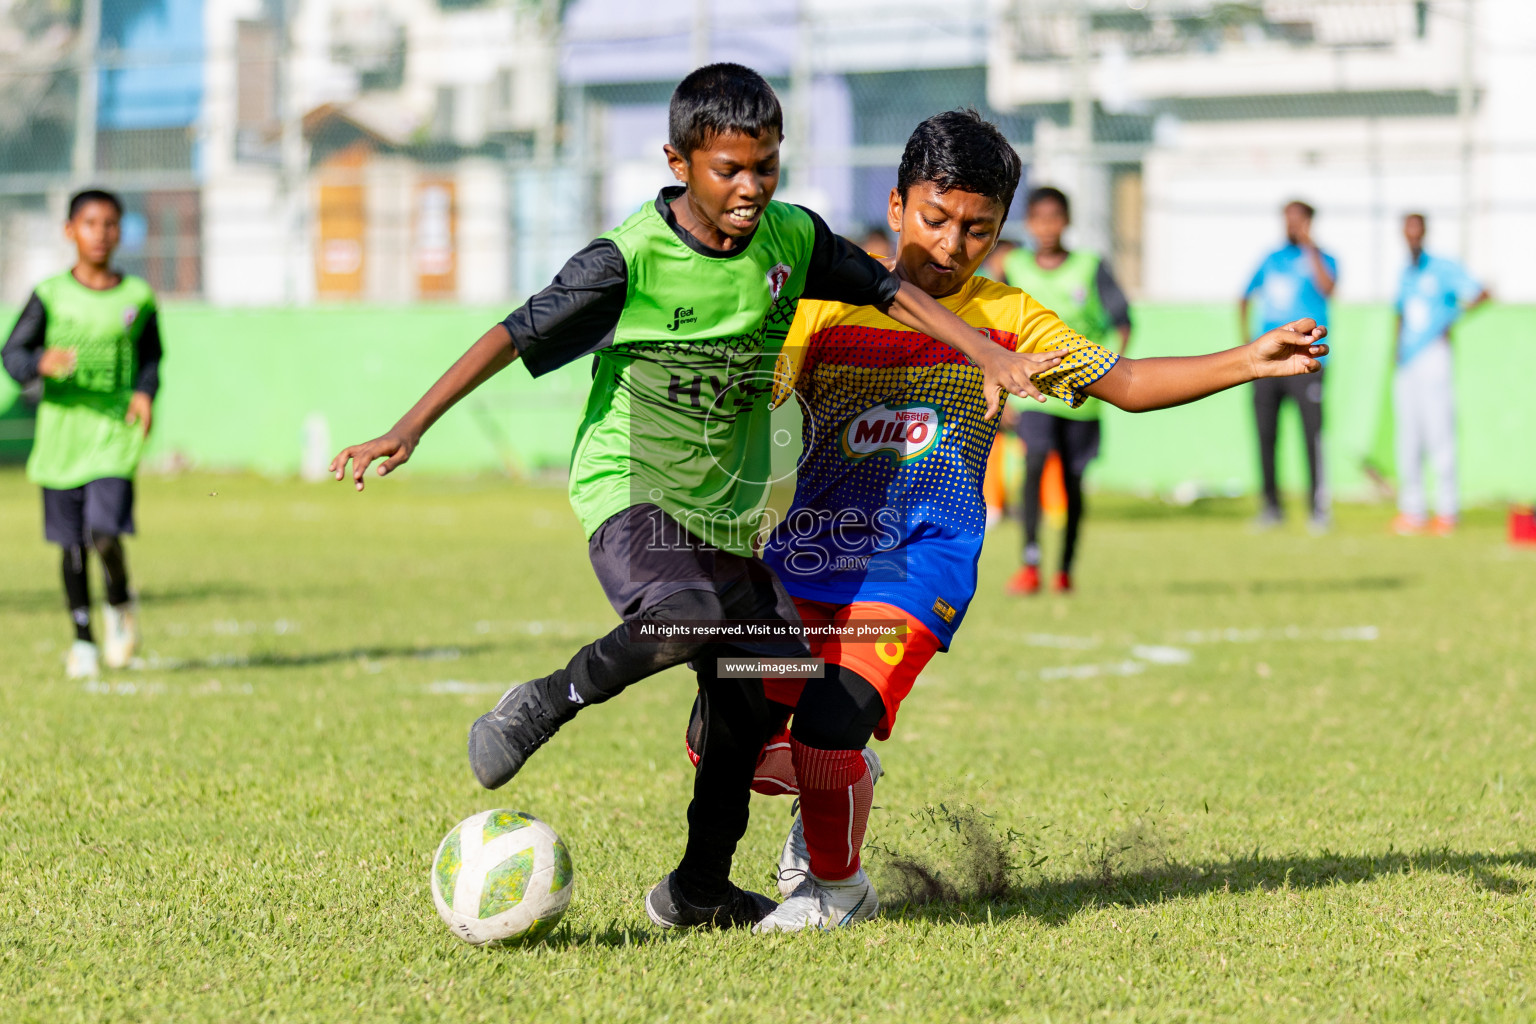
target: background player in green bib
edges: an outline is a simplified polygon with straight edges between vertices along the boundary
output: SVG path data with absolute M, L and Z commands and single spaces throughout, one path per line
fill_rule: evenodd
M 1028 194 L 1025 207 L 1026 227 L 1037 243 L 1035 249 L 1014 249 L 1003 262 L 1007 283 L 1028 293 L 1088 340 L 1124 355 L 1130 339 L 1131 324 L 1126 296 L 1099 255 L 1087 250 L 1069 251 L 1062 246 L 1062 236 L 1070 221 L 1070 203 L 1064 193 L 1052 187 L 1038 187 Z M 1048 456 L 1053 449 L 1060 455 L 1066 495 L 1066 519 L 1055 589 L 1062 593 L 1072 590 L 1072 569 L 1084 505 L 1081 481 L 1088 465 L 1099 453 L 1101 401 L 1091 397 L 1076 410 L 1056 401 L 1040 409 L 1025 409 L 1017 415 L 1014 428 L 1026 446 L 1026 473 L 1023 491 L 1024 563 L 1007 584 L 1010 593 L 1033 594 L 1040 592 L 1040 486 Z
M 66 659 L 66 672 L 73 679 L 97 674 L 98 654 L 91 625 L 86 549 L 94 548 L 100 559 L 107 599 L 102 659 L 111 668 L 127 666 L 138 645 L 137 611 L 129 586 L 121 535 L 134 533 L 133 478 L 151 422 L 152 403 L 158 388 L 161 348 L 154 295 L 145 280 L 113 271 L 109 263 L 120 238 L 121 203 L 110 193 L 92 190 L 73 196 L 64 233 L 78 247 L 75 267 L 36 286 L 3 348 L 4 369 L 24 387 L 40 387 L 34 444 L 27 466 L 28 477 L 43 488 L 45 537 L 63 548 L 63 583 L 77 637 Z
M 535 377 L 579 358 L 594 357 L 593 383 L 571 459 L 571 502 L 588 535 L 590 560 L 623 625 L 578 651 L 565 668 L 510 689 L 469 731 L 469 759 L 476 778 L 489 789 L 501 786 L 582 707 L 611 699 L 632 683 L 672 666 L 692 661 L 698 674 L 704 724 L 687 848 L 679 867 L 646 898 L 649 917 L 662 926 L 753 924 L 773 907 L 773 901 L 730 884 L 729 859 L 747 825 L 749 784 L 759 750 L 771 727 L 761 679 L 722 678 L 715 672 L 719 656 L 808 655 L 803 639 L 729 640 L 717 635 L 665 636 L 656 626 L 760 620 L 797 626 L 794 605 L 773 573 L 754 555 L 754 537 L 776 525 L 763 518 L 770 484 L 768 407 L 777 357 L 802 296 L 868 305 L 963 352 L 984 372 L 990 416 L 1003 392 L 1040 397 L 1028 378 L 1060 363 L 1060 355 L 1007 353 L 910 283 L 903 282 L 804 208 L 771 201 L 778 182 L 782 116 L 777 98 L 761 75 L 737 64 L 715 64 L 692 72 L 673 93 L 666 158 L 681 188 L 670 188 L 570 259 L 551 285 L 482 336 L 388 434 L 338 453 L 332 470 L 361 489 L 368 465 L 382 458 L 381 475 L 405 463 L 428 427 L 459 399 L 519 357 Z

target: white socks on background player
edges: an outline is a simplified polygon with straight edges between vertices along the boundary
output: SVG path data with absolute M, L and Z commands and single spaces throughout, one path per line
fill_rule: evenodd
M 103 609 L 103 638 L 100 648 L 92 641 L 78 639 L 73 642 L 66 656 L 66 677 L 70 679 L 90 678 L 98 675 L 102 664 L 111 669 L 127 668 L 137 653 L 141 642 L 138 621 L 138 608 L 136 598 L 121 605 L 106 605 Z
M 119 606 L 106 605 L 104 609 L 104 638 L 102 644 L 103 661 L 108 668 L 118 669 L 127 667 L 138 650 L 140 639 L 138 624 L 138 609 L 136 599 L 131 599 Z

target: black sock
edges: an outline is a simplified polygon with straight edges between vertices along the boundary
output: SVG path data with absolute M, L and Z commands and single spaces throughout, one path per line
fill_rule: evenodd
M 733 888 L 729 876 L 736 846 L 747 829 L 752 778 L 763 743 L 782 717 L 783 707 L 766 701 L 760 680 L 724 680 L 715 675 L 715 650 L 700 657 L 699 665 L 701 727 L 697 732 L 699 761 L 687 816 L 689 831 L 685 851 L 676 871 L 675 882 L 684 898 L 697 906 L 717 906 L 727 901 Z
M 100 560 L 108 603 L 114 607 L 126 604 L 130 599 L 128 578 L 124 550 L 117 535 L 109 536 L 92 536 L 92 543 Z
M 581 648 L 564 668 L 534 683 L 546 705 L 564 718 L 573 716 L 586 705 L 602 703 L 616 696 L 632 684 L 671 667 L 693 660 L 705 646 L 693 640 L 653 642 L 633 639 L 631 625 L 685 620 L 714 621 L 723 616 L 718 598 L 709 590 L 686 590 L 662 599 L 631 622 L 624 623 L 605 636 Z
M 67 606 L 71 614 L 77 640 L 94 643 L 90 620 L 90 597 L 86 550 L 84 546 L 75 545 L 63 547 L 62 574 Z
M 1061 559 L 1061 572 L 1070 574 L 1072 570 L 1084 508 L 1081 475 L 1068 472 L 1063 475 L 1066 494 L 1066 518 Z

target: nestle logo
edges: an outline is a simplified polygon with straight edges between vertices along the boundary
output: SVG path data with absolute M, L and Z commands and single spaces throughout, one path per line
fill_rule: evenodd
M 905 462 L 919 458 L 933 448 L 942 433 L 942 414 L 939 409 L 929 406 L 893 406 L 880 405 L 867 410 L 850 420 L 844 429 L 841 439 L 841 450 L 845 458 L 857 461 L 883 451 L 888 452 L 896 461 Z
M 677 331 L 680 326 L 697 323 L 693 307 L 675 307 L 673 317 L 673 322 L 666 327 L 670 331 Z

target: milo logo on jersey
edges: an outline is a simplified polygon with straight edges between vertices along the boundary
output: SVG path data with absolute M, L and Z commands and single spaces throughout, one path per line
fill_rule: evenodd
M 845 426 L 840 438 L 840 449 L 844 458 L 856 462 L 885 451 L 897 462 L 909 462 L 920 458 L 936 446 L 943 429 L 943 414 L 939 408 L 927 405 L 887 405 L 883 404 L 869 409 L 852 418 Z

